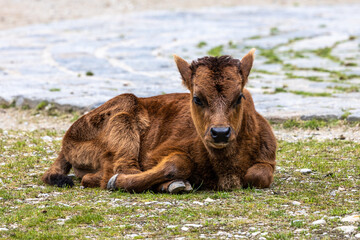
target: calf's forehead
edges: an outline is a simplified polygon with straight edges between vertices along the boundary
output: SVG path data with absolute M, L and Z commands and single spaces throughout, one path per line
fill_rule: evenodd
M 228 66 L 218 71 L 212 70 L 205 66 L 200 66 L 196 71 L 193 78 L 193 84 L 195 93 L 199 91 L 203 94 L 210 95 L 217 95 L 219 94 L 225 97 L 228 95 L 233 95 L 233 92 L 238 92 L 241 87 L 242 79 L 237 67 L 235 66 Z

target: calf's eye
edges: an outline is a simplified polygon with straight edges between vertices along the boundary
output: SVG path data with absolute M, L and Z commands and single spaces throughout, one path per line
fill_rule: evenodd
M 201 100 L 199 99 L 201 98 L 199 98 L 195 96 L 194 95 L 193 100 L 196 105 L 203 106 L 203 104 Z

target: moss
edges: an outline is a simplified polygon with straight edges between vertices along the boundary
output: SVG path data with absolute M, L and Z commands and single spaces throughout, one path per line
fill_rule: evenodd
M 48 90 L 51 92 L 58 92 L 62 90 L 59 88 L 52 88 Z
M 237 46 L 233 41 L 229 41 L 228 43 L 228 47 L 231 49 L 236 49 L 237 47 Z
M 94 76 L 94 73 L 90 71 L 87 71 L 86 74 L 86 76 Z
M 42 101 L 36 106 L 36 110 L 42 110 L 49 104 L 48 101 Z
M 269 64 L 282 64 L 283 62 L 276 54 L 274 49 L 260 49 L 260 55 L 267 58 L 268 60 L 264 63 Z
M 223 45 L 219 45 L 219 46 L 214 47 L 210 49 L 207 53 L 208 55 L 216 57 L 219 56 L 223 55 L 223 50 L 224 46 Z
M 280 30 L 276 27 L 272 27 L 270 30 L 270 35 L 278 35 L 280 32 Z
M 206 46 L 208 44 L 204 41 L 200 41 L 196 46 L 198 48 L 202 48 Z

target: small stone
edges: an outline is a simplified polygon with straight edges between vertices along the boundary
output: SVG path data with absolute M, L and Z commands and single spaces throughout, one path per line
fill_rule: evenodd
M 190 230 L 189 229 L 188 227 L 183 226 L 181 229 L 181 230 L 186 231 Z
M 310 169 L 300 169 L 300 173 L 304 174 L 308 174 L 312 172 L 312 170 Z
M 173 229 L 171 228 L 176 228 L 178 226 L 176 225 L 169 225 L 165 228 Z
M 357 234 L 353 237 L 358 238 L 360 239 L 360 233 Z
M 205 199 L 205 202 L 214 202 L 216 201 L 212 199 L 208 197 L 208 198 Z
M 294 205 L 298 205 L 296 206 L 301 205 L 301 203 L 297 201 L 293 201 L 292 204 Z
M 259 240 L 266 240 L 266 238 L 264 237 L 260 237 Z
M 353 216 L 348 216 L 341 219 L 341 222 L 355 222 L 360 221 L 360 215 L 351 215 Z
M 186 227 L 191 227 L 198 228 L 203 226 L 200 224 L 185 224 Z
M 254 237 L 260 234 L 260 232 L 258 230 L 257 232 L 253 232 L 251 235 Z
M 323 219 L 322 219 L 312 222 L 312 225 L 319 225 L 326 224 L 326 221 Z
M 255 231 L 257 229 L 254 227 L 249 227 L 249 231 Z
M 49 136 L 44 136 L 40 138 L 43 139 L 41 140 L 48 142 L 52 141 L 53 139 Z
M 201 206 L 205 205 L 201 202 L 197 201 L 193 201 L 193 204 L 196 204 Z
M 8 231 L 10 229 L 4 228 L 0 228 L 0 231 Z
M 340 230 L 344 232 L 345 233 L 351 233 L 355 231 L 356 227 L 354 226 L 341 226 L 334 229 L 339 230 Z

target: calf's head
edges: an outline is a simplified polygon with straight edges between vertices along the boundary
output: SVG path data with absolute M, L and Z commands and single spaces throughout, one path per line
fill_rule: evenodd
M 190 103 L 192 118 L 198 133 L 205 145 L 209 148 L 221 149 L 226 147 L 230 144 L 235 141 L 240 128 L 244 109 L 244 100 L 246 100 L 243 94 L 243 90 L 248 78 L 253 62 L 255 49 L 251 49 L 249 53 L 240 60 L 228 56 L 214 57 L 205 57 L 198 59 L 190 64 L 178 56 L 174 55 L 175 61 L 183 80 L 183 84 L 190 90 L 191 96 Z

